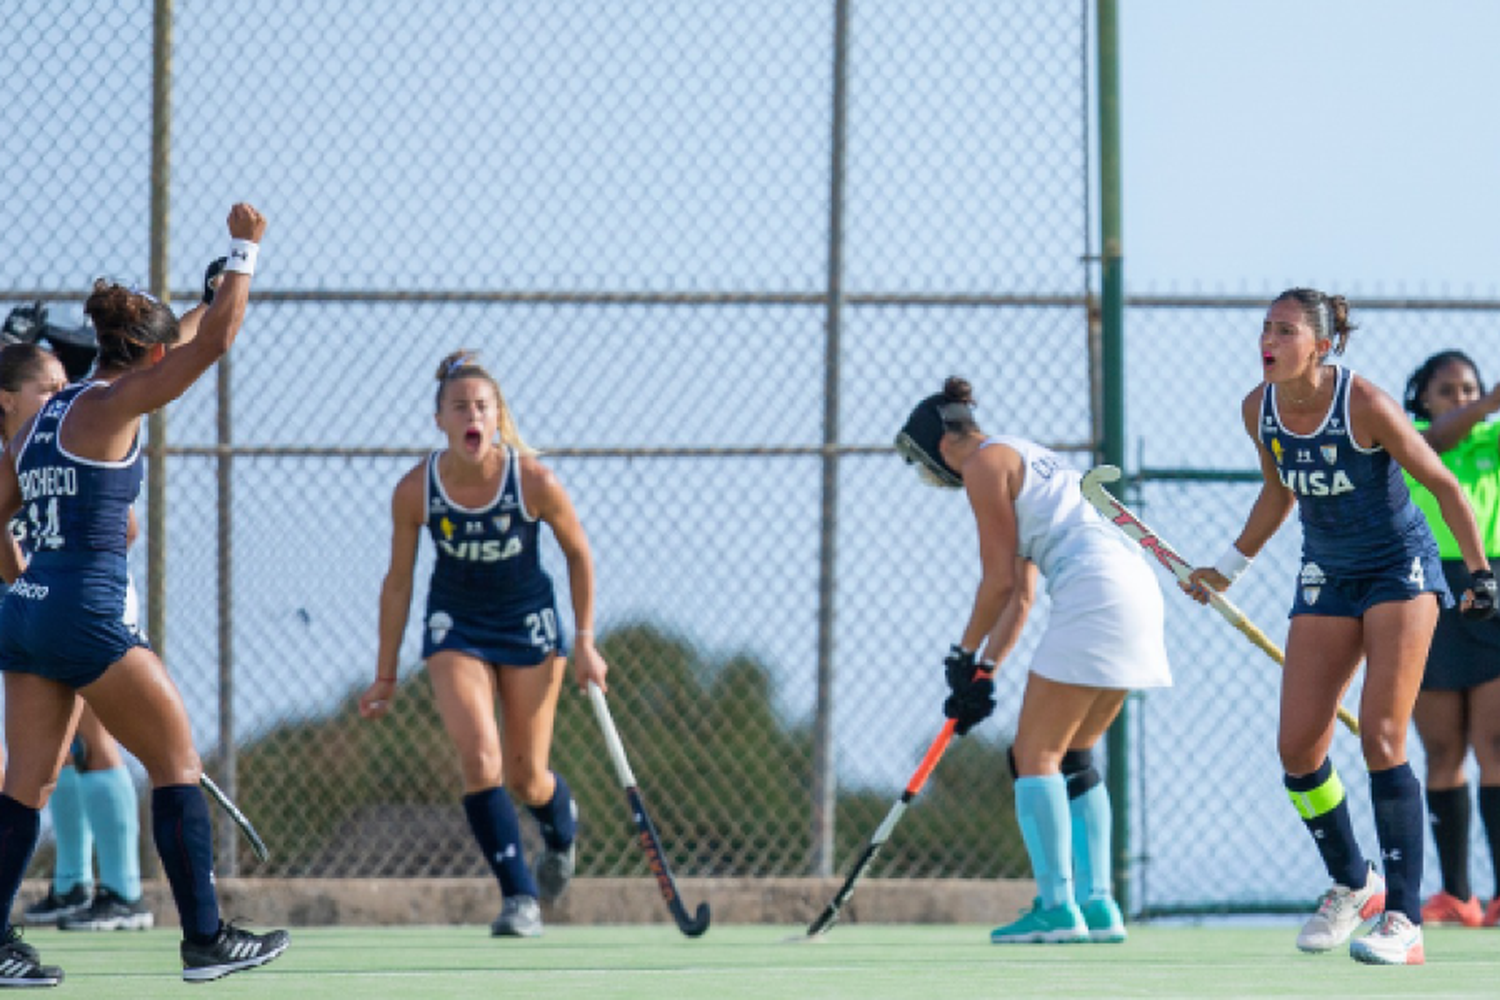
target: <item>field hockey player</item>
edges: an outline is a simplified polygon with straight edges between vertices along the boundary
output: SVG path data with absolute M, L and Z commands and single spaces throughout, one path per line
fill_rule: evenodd
M 543 931 L 539 899 L 555 899 L 565 891 L 574 871 L 577 810 L 566 782 L 548 766 L 556 707 L 570 651 L 559 626 L 553 582 L 540 563 L 540 527 L 547 523 L 566 559 L 575 622 L 574 677 L 581 688 L 593 681 L 603 688 L 608 667 L 593 644 L 593 565 L 587 538 L 565 489 L 522 440 L 496 380 L 465 351 L 446 357 L 437 370 L 436 423 L 448 442 L 405 474 L 394 489 L 390 564 L 380 594 L 376 677 L 359 702 L 363 718 L 379 718 L 389 711 L 396 694 L 399 649 L 409 615 L 414 567 L 421 533 L 426 530 L 437 548 L 424 617 L 422 650 L 444 725 L 458 755 L 464 790 L 463 804 L 475 839 L 499 883 L 504 902 L 490 930 L 495 936 L 536 937 Z M 506 788 L 525 804 L 538 823 L 545 848 L 533 874 L 525 864 L 517 814 Z M 496 726 L 495 703 L 498 698 L 503 724 Z
M 976 677 L 976 666 L 1000 664 L 1016 645 L 1033 602 L 1038 575 L 1045 577 L 1052 604 L 1048 626 L 1032 656 L 1011 756 L 1016 812 L 1037 884 L 1038 900 L 1018 920 L 991 932 L 993 943 L 1124 941 L 1123 917 L 1111 894 L 1110 803 L 1092 754 L 1096 743 L 1118 714 L 1130 690 L 1168 686 L 1171 681 L 1163 634 L 1163 601 L 1152 570 L 1139 552 L 1086 502 L 1080 488 L 1081 476 L 1047 449 L 1019 437 L 985 435 L 976 424 L 970 384 L 960 378 L 948 378 L 942 392 L 919 402 L 895 441 L 897 450 L 927 483 L 965 491 L 977 522 L 982 576 L 967 624 L 943 664 L 951 693 L 943 708 L 961 735 L 994 711 L 993 681 Z
M 243 320 L 265 220 L 252 206 L 238 203 L 229 210 L 230 262 L 224 284 L 191 340 L 182 344 L 182 326 L 167 306 L 146 294 L 101 279 L 84 307 L 98 331 L 99 355 L 93 377 L 59 391 L 8 446 L 0 463 L 0 516 L 8 520 L 24 507 L 33 555 L 23 570 L 8 536 L 0 547 L 0 574 L 14 585 L 0 608 L 0 671 L 4 671 L 6 726 L 11 755 L 0 800 L 0 901 L 7 919 L 38 838 L 41 814 L 73 726 L 80 696 L 122 744 L 141 761 L 152 784 L 152 821 L 156 844 L 178 910 L 183 936 L 180 949 L 183 979 L 202 982 L 272 961 L 289 946 L 284 930 L 260 935 L 221 921 L 213 875 L 211 830 L 206 800 L 197 783 L 202 770 L 181 696 L 143 634 L 126 622 L 126 523 L 144 474 L 139 435 L 141 418 L 183 395 L 232 346 Z M 36 952 L 7 924 L 0 945 L 0 986 L 53 985 L 63 977 L 60 968 L 42 965 Z
M 1342 354 L 1353 328 L 1346 299 L 1299 287 L 1280 294 L 1267 310 L 1258 340 L 1264 380 L 1241 401 L 1242 422 L 1256 448 L 1264 481 L 1243 530 L 1214 566 L 1195 569 L 1185 589 L 1200 602 L 1232 585 L 1296 507 L 1303 529 L 1303 549 L 1292 608 L 1282 685 L 1278 744 L 1286 788 L 1334 880 L 1296 940 L 1302 951 L 1325 952 L 1348 943 L 1352 958 L 1370 964 L 1422 964 L 1425 960 L 1419 901 L 1423 847 L 1422 789 L 1407 760 L 1406 738 L 1440 604 L 1451 603 L 1433 535 L 1405 486 L 1403 468 L 1431 492 L 1461 551 L 1471 579 L 1461 607 L 1474 618 L 1494 616 L 1496 590 L 1472 511 L 1456 479 L 1388 395 L 1348 369 L 1329 362 L 1329 354 Z M 1385 877 L 1367 863 L 1352 828 L 1343 785 L 1327 755 L 1333 737 L 1336 710 L 1362 659 L 1367 663 L 1359 714 L 1361 746 L 1366 764 Z M 1356 929 L 1369 918 L 1378 918 L 1369 935 L 1349 941 Z

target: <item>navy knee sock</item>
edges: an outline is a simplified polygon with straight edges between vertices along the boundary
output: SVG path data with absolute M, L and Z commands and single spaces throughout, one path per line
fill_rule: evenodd
M 573 807 L 573 801 L 569 787 L 561 775 L 554 772 L 555 790 L 549 801 L 540 805 L 528 805 L 528 810 L 538 823 L 543 840 L 551 850 L 562 851 L 572 844 L 576 836 L 576 826 Z
M 9 915 L 12 911 L 23 877 L 33 855 L 40 833 L 40 811 L 29 807 L 6 795 L 0 794 L 0 903 L 4 908 L 0 913 L 1 933 L 8 935 L 10 928 Z
M 1453 789 L 1426 789 L 1426 796 L 1430 828 L 1432 833 L 1442 877 L 1443 890 L 1460 901 L 1467 901 L 1472 895 L 1469 873 L 1471 806 L 1469 789 L 1466 784 Z
M 1415 924 L 1421 924 L 1420 897 L 1424 846 L 1422 792 L 1420 783 L 1406 762 L 1393 768 L 1370 772 L 1371 797 L 1387 885 L 1386 910 L 1403 912 Z
M 1495 891 L 1492 898 L 1500 898 L 1500 786 L 1487 786 L 1481 785 L 1478 792 L 1479 810 L 1486 830 L 1486 834 L 1490 849 L 1495 881 Z
M 1344 788 L 1330 761 L 1326 759 L 1313 774 L 1300 776 L 1284 775 L 1285 787 L 1321 854 L 1329 875 L 1335 883 L 1356 890 L 1365 888 L 1368 866 L 1353 833 Z
M 521 895 L 535 897 L 539 895 L 533 876 L 525 864 L 517 814 L 509 796 L 503 788 L 497 787 L 466 795 L 462 801 L 473 834 L 498 881 L 503 896 Z
M 197 785 L 171 785 L 154 788 L 152 795 L 152 824 L 155 843 L 178 910 L 184 937 L 196 943 L 208 943 L 218 934 L 221 924 L 214 881 L 211 825 L 206 800 Z

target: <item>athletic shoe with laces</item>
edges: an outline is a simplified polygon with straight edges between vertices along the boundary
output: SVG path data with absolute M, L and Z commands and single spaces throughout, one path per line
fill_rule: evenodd
M 11 927 L 0 941 L 0 987 L 42 987 L 58 985 L 65 977 L 60 967 L 42 965 L 36 949 L 23 941 L 19 928 Z
M 1096 943 L 1119 943 L 1125 941 L 1127 936 L 1122 914 L 1116 902 L 1110 897 L 1090 898 L 1079 906 L 1087 927 L 1089 940 Z
M 1462 901 L 1445 891 L 1439 891 L 1422 906 L 1421 911 L 1423 922 L 1435 925 L 1452 925 L 1476 928 L 1482 925 L 1484 918 L 1484 910 L 1477 897 L 1472 896 L 1466 901 Z
M 1301 951 L 1317 953 L 1326 952 L 1345 943 L 1361 924 L 1377 915 L 1385 908 L 1386 883 L 1371 865 L 1369 869 L 1365 886 L 1358 891 L 1336 884 L 1322 894 L 1316 912 L 1305 924 L 1297 938 L 1297 946 Z
M 501 911 L 491 926 L 491 936 L 531 938 L 542 936 L 543 926 L 539 904 L 536 898 L 529 896 L 513 896 L 506 898 L 503 902 Z
M 55 925 L 64 917 L 84 911 L 89 907 L 93 897 L 92 889 L 87 885 L 80 883 L 74 885 L 65 894 L 58 896 L 55 887 L 50 887 L 46 896 L 34 903 L 23 912 L 23 923 L 30 926 Z
M 154 916 L 140 897 L 132 901 L 126 899 L 106 887 L 101 886 L 89 907 L 72 915 L 62 917 L 58 922 L 59 929 L 66 931 L 79 931 L 141 930 L 150 929 L 154 924 Z
M 266 964 L 278 957 L 290 946 L 289 934 L 284 930 L 277 930 L 258 935 L 230 923 L 222 924 L 218 933 L 211 942 L 200 944 L 185 940 L 181 943 L 182 977 L 187 982 L 207 982 L 237 972 Z
M 1041 898 L 1036 898 L 1030 911 L 1022 911 L 1019 920 L 991 931 L 991 942 L 997 944 L 1028 943 L 1076 943 L 1090 941 L 1089 931 L 1079 907 L 1071 901 L 1052 908 L 1043 908 Z
M 534 866 L 534 877 L 538 885 L 541 901 L 552 902 L 560 898 L 566 891 L 574 874 L 576 865 L 576 835 L 578 816 L 577 802 L 570 800 L 570 808 L 575 834 L 575 840 L 562 849 L 553 849 L 545 844 Z
M 1482 926 L 1486 928 L 1500 926 L 1500 895 L 1494 899 L 1493 898 L 1486 908 Z
M 1425 956 L 1421 926 L 1412 923 L 1407 915 L 1398 911 L 1388 911 L 1382 914 L 1369 934 L 1350 943 L 1350 956 L 1361 963 L 1388 965 L 1425 965 Z

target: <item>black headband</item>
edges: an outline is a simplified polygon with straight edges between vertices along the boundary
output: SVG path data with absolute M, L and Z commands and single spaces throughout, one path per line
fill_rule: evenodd
M 964 428 L 973 425 L 972 409 L 968 404 L 952 401 L 940 393 L 926 398 L 915 407 L 896 439 L 895 445 L 899 454 L 910 464 L 921 464 L 944 485 L 955 488 L 962 486 L 962 476 L 942 459 L 939 443 L 946 432 Z

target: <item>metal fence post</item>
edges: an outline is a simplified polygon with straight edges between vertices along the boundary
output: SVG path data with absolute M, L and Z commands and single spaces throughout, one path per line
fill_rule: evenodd
M 832 875 L 837 791 L 836 764 L 834 757 L 834 660 L 839 458 L 839 400 L 841 316 L 843 301 L 843 213 L 847 94 L 848 0 L 835 0 L 835 16 L 826 324 L 821 516 L 819 554 L 817 657 L 817 696 L 812 778 L 813 796 L 811 871 L 814 876 Z
M 169 255 L 170 219 L 170 160 L 173 0 L 155 0 L 153 28 L 152 132 L 150 174 L 150 284 L 153 295 L 164 302 L 170 301 Z M 160 410 L 148 416 L 147 535 L 147 632 L 157 653 L 165 659 L 167 643 L 165 585 L 166 578 L 167 428 L 165 412 Z

